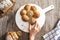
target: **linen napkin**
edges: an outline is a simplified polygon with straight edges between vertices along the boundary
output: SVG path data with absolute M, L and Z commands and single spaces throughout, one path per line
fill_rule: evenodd
M 43 36 L 44 40 L 60 40 L 60 19 L 57 24 L 56 28 L 51 31 Z

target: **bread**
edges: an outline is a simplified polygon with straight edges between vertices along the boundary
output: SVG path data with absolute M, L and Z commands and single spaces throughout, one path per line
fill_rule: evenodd
M 9 0 L 13 3 L 15 3 L 15 0 Z
M 24 9 L 22 9 L 20 13 L 22 15 L 26 15 L 27 11 Z
M 20 31 L 16 31 L 18 32 L 7 32 L 6 39 L 7 40 L 18 40 L 21 35 L 22 37 L 22 32 Z
M 32 10 L 29 10 L 27 13 L 28 16 L 33 16 L 34 14 Z
M 26 6 L 25 4 L 24 10 L 25 8 L 28 12 L 29 11 L 31 7 L 28 3 Z
M 29 23 L 33 25 L 34 23 L 35 25 L 36 19 L 35 18 L 30 18 Z
M 23 15 L 22 17 L 23 21 L 27 22 L 29 19 L 30 18 L 26 15 Z
M 28 4 L 24 6 L 26 7 L 22 8 L 24 9 L 20 11 L 21 16 L 23 21 L 28 22 L 31 24 L 34 24 L 36 22 L 36 18 L 39 18 L 40 16 L 40 14 L 35 6 L 32 6 Z
M 33 17 L 35 18 L 39 18 L 40 17 L 40 13 L 38 11 L 34 11 L 34 13 Z
M 14 39 L 10 36 L 12 35 L 7 35 L 6 40 L 12 40 Z
M 22 32 L 20 31 L 18 31 L 16 32 L 19 37 L 22 36 Z
M 2 11 L 5 13 L 6 12 L 14 5 L 12 4 L 10 4 L 9 7 L 5 7 Z
M 14 4 L 12 1 L 14 0 L 2 0 L 0 3 L 0 11 L 4 12 L 2 13 L 1 14 L 1 15 L 7 13 L 10 9 L 11 11 L 11 9 Z
M 3 10 L 6 10 L 10 8 L 13 4 L 10 0 L 5 0 L 1 2 L 0 4 L 0 8 L 4 13 L 5 11 Z
M 37 9 L 35 6 L 31 6 L 31 10 L 36 11 Z
M 8 32 L 6 38 L 6 40 L 10 39 L 11 40 L 11 39 L 14 40 L 18 40 L 18 34 L 17 36 L 16 32 Z

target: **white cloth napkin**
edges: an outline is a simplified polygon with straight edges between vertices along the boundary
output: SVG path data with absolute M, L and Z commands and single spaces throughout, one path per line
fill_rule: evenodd
M 56 28 L 51 31 L 43 36 L 44 40 L 60 40 L 60 19 L 57 24 Z

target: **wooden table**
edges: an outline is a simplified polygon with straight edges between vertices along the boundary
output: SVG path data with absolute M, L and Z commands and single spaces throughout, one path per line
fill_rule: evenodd
M 21 30 L 16 26 L 15 19 L 15 15 L 19 7 L 20 7 L 25 4 L 29 3 L 33 3 L 38 5 L 42 8 L 44 8 L 52 4 L 55 6 L 55 9 L 50 11 L 46 13 L 46 20 L 44 25 L 42 29 L 36 36 L 35 40 L 43 40 L 42 36 L 50 31 L 54 28 L 57 21 L 60 17 L 60 0 L 16 0 L 15 6 L 14 7 L 11 13 L 10 11 L 10 14 L 12 15 L 8 15 L 7 17 L 7 15 L 1 18 L 0 19 L 0 40 L 6 40 L 4 38 L 6 37 L 4 36 L 6 32 L 12 31 L 16 31 Z M 24 32 L 23 33 L 23 34 L 21 38 L 19 39 L 24 40 L 29 40 L 29 34 Z

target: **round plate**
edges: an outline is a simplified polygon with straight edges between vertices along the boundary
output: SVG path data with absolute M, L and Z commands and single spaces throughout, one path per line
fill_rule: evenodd
M 21 17 L 20 12 L 25 6 L 26 5 L 24 5 L 20 7 L 16 14 L 15 19 L 17 25 L 19 29 L 20 29 L 25 32 L 29 32 L 29 29 L 28 31 L 29 27 L 29 23 L 28 22 L 24 22 Z M 35 6 L 40 13 L 40 16 L 37 20 L 38 23 L 41 28 L 44 24 L 45 20 L 45 14 L 39 6 L 35 4 L 30 4 L 31 6 Z

